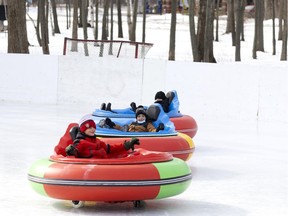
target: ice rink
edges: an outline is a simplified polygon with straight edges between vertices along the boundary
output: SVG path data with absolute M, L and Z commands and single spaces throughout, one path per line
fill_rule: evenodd
M 67 201 L 57 200 L 41 196 L 32 190 L 27 179 L 27 171 L 33 162 L 42 158 L 49 157 L 53 152 L 54 147 L 70 122 L 77 122 L 85 114 L 93 111 L 88 107 L 9 103 L 0 102 L 1 163 L 0 167 L 1 177 L 1 205 L 2 215 L 39 215 L 43 216 L 58 215 L 64 216 L 69 215 L 164 215 L 231 216 L 262 216 L 267 215 L 288 216 L 288 210 L 288 141 L 288 125 L 279 123 L 231 122 L 213 122 L 196 119 L 199 128 L 194 140 L 196 148 L 193 156 L 188 162 L 193 174 L 192 182 L 188 190 L 177 196 L 165 199 L 145 201 L 145 205 L 141 208 L 135 209 L 132 203 L 111 204 L 99 202 L 89 202 L 82 208 L 76 209 Z

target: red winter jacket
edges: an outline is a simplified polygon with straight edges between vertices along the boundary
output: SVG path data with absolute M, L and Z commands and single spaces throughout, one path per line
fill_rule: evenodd
M 123 143 L 115 144 L 111 145 L 104 142 L 97 138 L 96 137 L 95 135 L 91 137 L 79 132 L 77 135 L 73 145 L 74 145 L 77 151 L 77 155 L 75 155 L 76 157 L 83 158 L 114 158 L 123 157 L 127 156 L 127 152 L 125 148 Z

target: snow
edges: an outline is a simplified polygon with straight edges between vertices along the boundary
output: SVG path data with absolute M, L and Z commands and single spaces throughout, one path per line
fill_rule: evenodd
M 207 64 L 193 66 L 205 73 L 202 77 L 200 73 L 192 73 L 195 79 L 190 82 L 177 77 L 177 71 L 171 72 L 172 68 L 181 65 L 180 71 L 187 73 L 191 67 L 190 44 L 187 28 L 188 17 L 179 15 L 177 31 L 176 60 L 180 59 L 175 64 L 163 62 L 167 58 L 169 39 L 169 14 L 164 15 L 150 15 L 147 21 L 147 42 L 153 42 L 154 46 L 146 59 L 154 63 L 148 67 L 167 68 L 159 73 L 169 75 L 166 82 L 179 90 L 181 110 L 195 118 L 199 127 L 198 132 L 193 139 L 196 149 L 192 158 L 187 162 L 192 170 L 193 178 L 188 190 L 177 196 L 165 199 L 147 201 L 144 208 L 134 209 L 131 203 L 111 204 L 90 202 L 82 209 L 74 209 L 68 201 L 56 200 L 38 195 L 30 187 L 27 177 L 27 170 L 35 160 L 49 156 L 69 123 L 77 121 L 84 115 L 94 110 L 96 105 L 80 103 L 69 104 L 63 103 L 44 103 L 43 94 L 50 101 L 56 100 L 60 90 L 66 87 L 71 89 L 68 84 L 76 82 L 73 78 L 61 81 L 63 86 L 56 82 L 58 70 L 67 67 L 67 63 L 56 55 L 61 55 L 64 33 L 51 38 L 50 48 L 53 60 L 49 57 L 39 57 L 40 50 L 36 45 L 36 36 L 31 33 L 29 41 L 36 46 L 30 49 L 32 56 L 5 55 L 7 35 L 0 33 L 0 63 L 5 66 L 0 69 L 1 79 L 0 84 L 1 92 L 5 91 L 6 98 L 0 97 L 0 129 L 1 145 L 0 157 L 1 211 L 6 215 L 80 215 L 162 215 L 237 216 L 268 216 L 272 215 L 283 216 L 288 215 L 287 203 L 288 199 L 288 165 L 287 77 L 284 72 L 288 63 L 279 62 L 280 42 L 277 42 L 277 56 L 272 56 L 269 34 L 265 34 L 265 47 L 266 53 L 258 53 L 258 60 L 251 60 L 252 46 L 253 22 L 248 20 L 246 37 L 247 41 L 243 43 L 242 56 L 243 63 L 234 63 L 234 51 L 230 46 L 230 35 L 220 35 L 220 43 L 215 43 L 214 51 L 219 64 L 215 65 Z M 255 118 L 254 107 L 260 104 L 265 113 L 265 121 L 260 121 Z M 120 106 L 114 91 L 109 91 L 107 97 Z M 144 85 L 142 89 L 155 88 L 156 82 L 151 86 Z M 270 21 L 265 21 L 265 28 L 271 28 Z M 193 91 L 187 92 L 183 83 L 189 86 Z M 13 64 L 13 70 L 7 66 L 7 60 Z M 54 67 L 49 77 L 45 71 Z M 35 76 L 35 70 L 41 71 L 43 75 Z M 98 95 L 103 96 L 107 93 L 104 88 Z M 104 98 L 96 98 L 97 106 Z M 228 68 L 233 68 L 233 75 L 229 74 Z M 137 90 L 132 96 L 142 95 Z M 130 78 L 134 81 L 140 80 L 136 76 Z M 49 64 L 55 60 L 57 66 Z M 75 66 L 75 70 L 80 68 L 82 64 Z M 130 102 L 129 96 L 123 103 Z M 277 117 L 269 120 L 268 115 Z M 40 69 L 42 64 L 46 65 L 42 71 Z M 40 64 L 32 65 L 31 60 Z M 257 95 L 258 87 L 262 96 Z M 149 95 L 142 101 L 148 101 Z M 161 38 L 153 36 L 161 34 Z M 239 105 L 244 109 L 237 109 Z M 42 86 L 37 82 L 41 80 Z M 18 100 L 14 100 L 16 94 Z M 248 100 L 242 99 L 248 96 Z

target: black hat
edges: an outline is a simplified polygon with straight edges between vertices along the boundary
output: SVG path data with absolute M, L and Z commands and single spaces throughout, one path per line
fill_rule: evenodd
M 158 99 L 162 99 L 162 100 L 166 99 L 166 96 L 164 92 L 162 91 L 158 91 L 155 96 L 155 100 Z
M 142 105 L 140 108 L 140 106 L 136 109 L 136 113 L 135 117 L 138 118 L 136 117 L 140 114 L 146 115 L 145 116 L 147 119 L 147 115 L 145 110 Z

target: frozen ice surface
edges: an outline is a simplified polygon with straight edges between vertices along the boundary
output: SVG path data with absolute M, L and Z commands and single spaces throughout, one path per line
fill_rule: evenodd
M 77 122 L 82 115 L 91 112 L 95 108 L 78 106 L 8 103 L 0 102 L 0 123 L 1 149 L 0 153 L 1 191 L 0 202 L 2 215 L 39 215 L 44 216 L 59 215 L 63 216 L 70 215 L 162 215 L 237 216 L 262 216 L 267 215 L 288 216 L 288 210 L 288 153 L 288 128 L 286 123 L 260 122 L 216 122 L 197 119 L 199 129 L 194 139 L 196 149 L 192 159 L 188 162 L 193 172 L 193 180 L 188 190 L 177 196 L 165 199 L 145 201 L 143 208 L 135 209 L 132 203 L 125 203 L 111 204 L 99 202 L 89 202 L 82 208 L 76 209 L 67 201 L 57 200 L 39 195 L 32 190 L 27 179 L 27 170 L 34 161 L 52 155 L 54 147 L 70 122 Z

